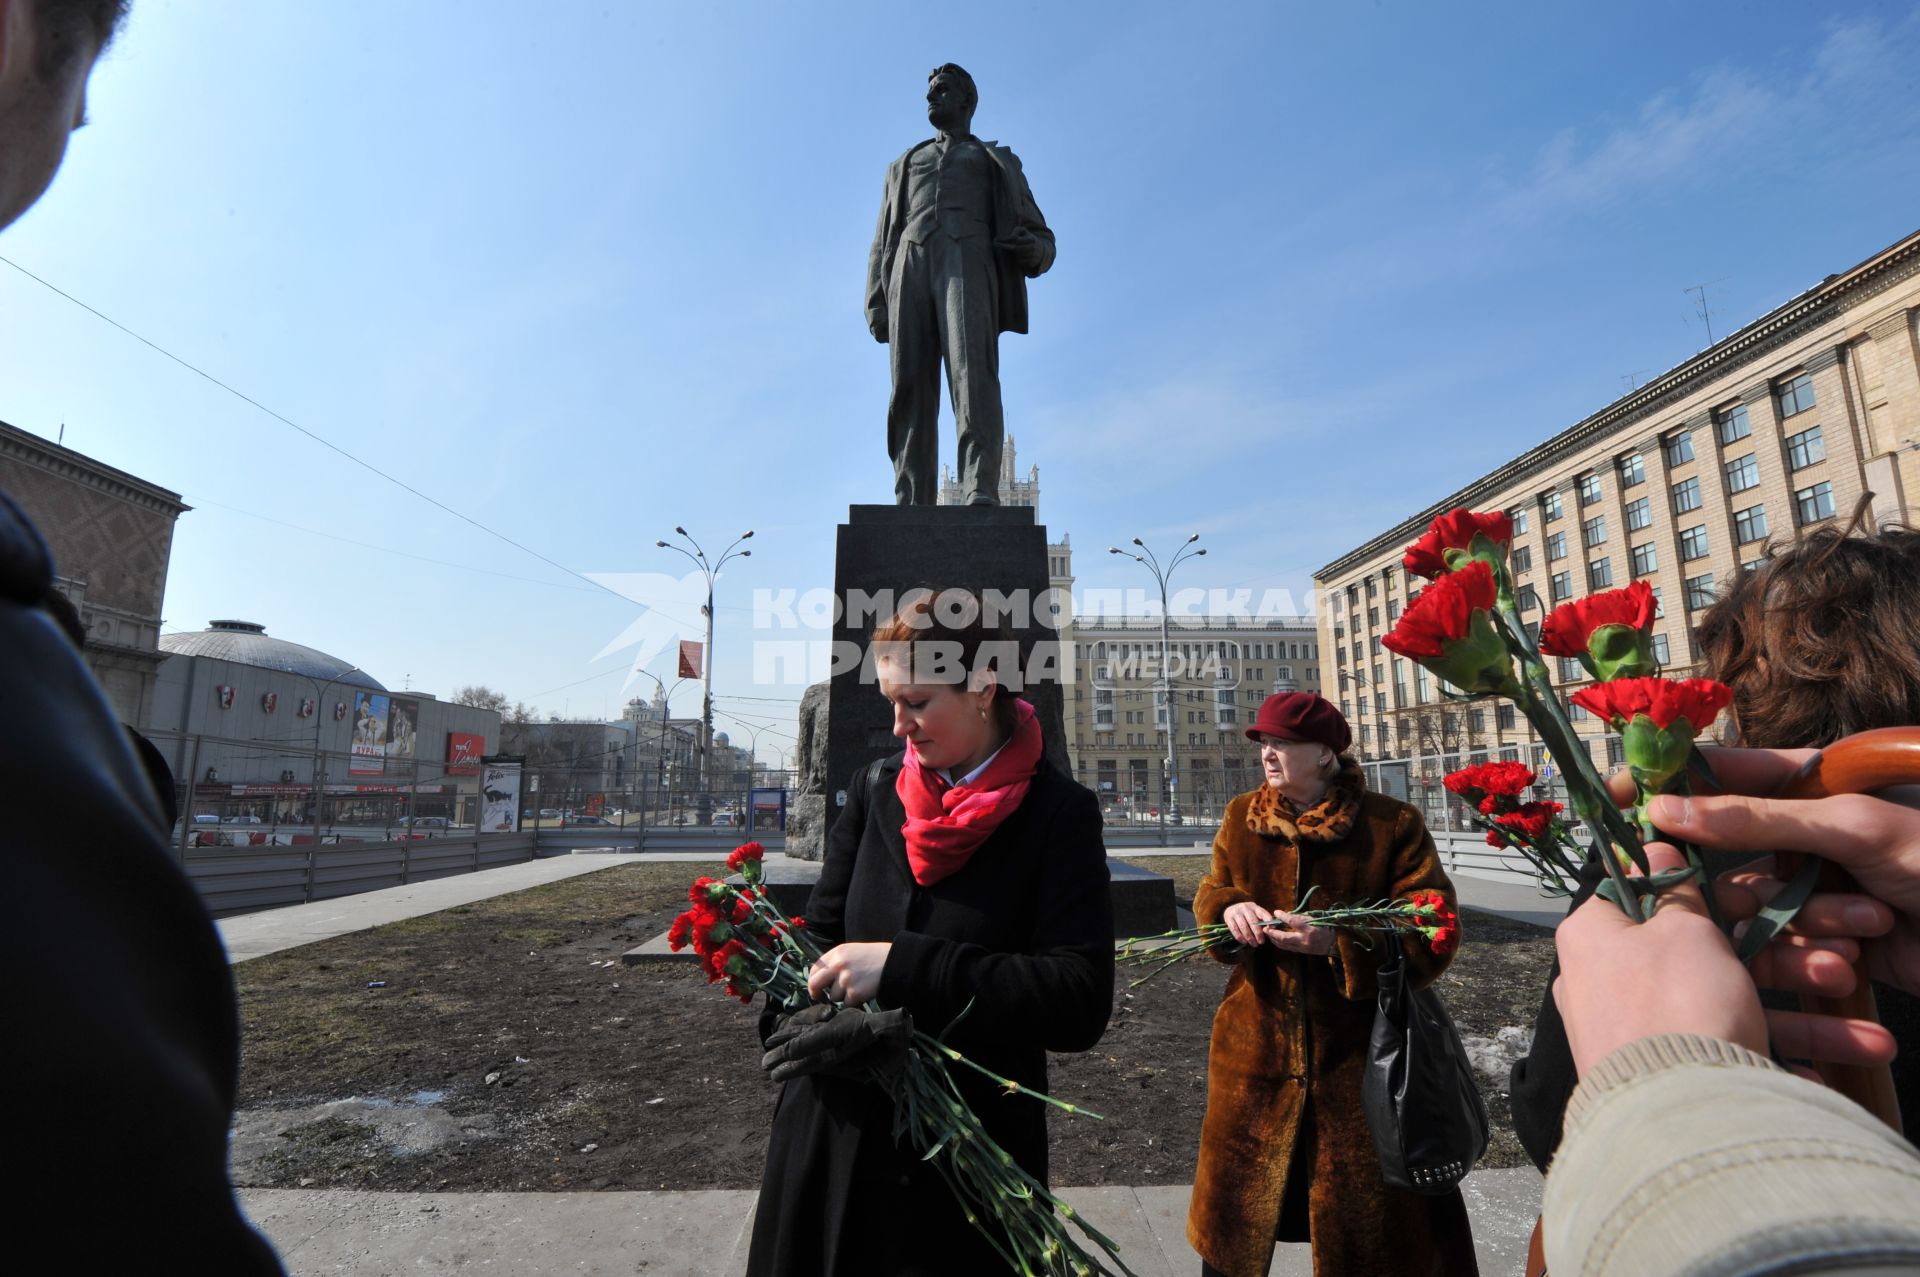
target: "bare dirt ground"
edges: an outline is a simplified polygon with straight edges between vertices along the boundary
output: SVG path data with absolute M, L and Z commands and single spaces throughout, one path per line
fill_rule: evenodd
M 754 1012 L 724 998 L 687 962 L 622 965 L 620 954 L 661 932 L 684 904 L 686 884 L 717 865 L 638 863 L 253 960 L 236 968 L 244 1036 L 241 1103 L 234 1143 L 234 1175 L 239 1184 L 443 1191 L 756 1188 L 774 1093 L 759 1069 Z M 1185 1184 L 1193 1172 L 1205 1095 L 1206 1038 L 1227 969 L 1204 959 L 1180 965 L 1129 991 L 1124 967 L 1111 1028 L 1093 1052 L 1051 1060 L 1052 1093 L 1105 1114 L 1102 1122 L 1051 1115 L 1055 1174 L 1081 1184 Z M 1501 1029 L 1529 1026 L 1552 956 L 1550 933 L 1488 915 L 1469 914 L 1464 945 L 1440 989 L 1463 1034 L 1493 1042 Z M 1504 1071 L 1482 1076 L 1496 1132 L 1485 1166 L 1518 1165 L 1524 1158 L 1507 1127 Z M 1206 857 L 1156 857 L 1141 863 L 1176 880 L 1176 896 L 1189 901 Z

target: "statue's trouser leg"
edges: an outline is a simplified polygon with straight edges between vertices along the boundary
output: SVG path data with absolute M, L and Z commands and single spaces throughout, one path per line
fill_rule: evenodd
M 941 339 L 926 245 L 902 243 L 897 250 L 889 292 L 889 355 L 892 383 L 887 429 L 889 454 L 895 465 L 897 504 L 937 504 L 937 429 Z
M 979 236 L 957 241 L 941 236 L 930 244 L 939 294 L 939 312 L 958 447 L 958 476 L 963 501 L 969 504 L 998 504 L 1004 425 L 998 366 L 998 279 L 990 240 Z

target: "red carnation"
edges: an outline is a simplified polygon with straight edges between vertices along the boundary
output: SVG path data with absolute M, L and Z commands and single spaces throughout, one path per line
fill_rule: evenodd
M 1656 728 L 1664 731 L 1683 716 L 1697 735 L 1730 703 L 1731 693 L 1727 685 L 1708 679 L 1622 678 L 1581 689 L 1573 694 L 1571 700 L 1620 728 L 1637 716 L 1646 716 Z
M 1516 693 L 1511 658 L 1491 619 L 1498 592 L 1492 567 L 1477 559 L 1440 577 L 1411 603 L 1391 633 L 1380 640 L 1387 649 L 1416 660 L 1461 691 Z
M 1427 941 L 1431 952 L 1436 956 L 1444 956 L 1452 951 L 1457 944 L 1459 931 L 1456 926 L 1448 925 L 1434 928 L 1429 931 L 1423 928 L 1423 934 L 1427 934 Z
M 1628 768 L 1642 796 L 1660 792 L 1685 768 L 1696 738 L 1729 703 L 1732 695 L 1727 685 L 1708 679 L 1623 678 L 1579 690 L 1571 700 L 1603 717 L 1620 732 Z
M 1477 558 L 1491 565 L 1505 560 L 1512 537 L 1511 518 L 1503 512 L 1475 513 L 1461 507 L 1433 520 L 1428 532 L 1407 549 L 1403 562 L 1409 573 L 1436 580 L 1447 572 L 1459 570 L 1466 561 Z M 1480 554 L 1476 554 L 1476 538 L 1484 541 Z
M 730 889 L 723 881 L 707 876 L 701 876 L 695 880 L 689 889 L 689 899 L 697 905 L 711 901 L 715 902 L 724 899 Z
M 736 897 L 733 903 L 730 920 L 735 925 L 745 923 L 753 914 L 753 907 L 746 899 Z
M 1407 608 L 1392 631 L 1381 640 L 1386 649 L 1420 661 L 1446 657 L 1448 645 L 1465 640 L 1469 635 L 1473 611 L 1493 608 L 1497 592 L 1491 569 L 1481 562 L 1440 577 Z
M 679 914 L 670 926 L 667 937 L 670 950 L 677 953 L 686 948 L 690 941 L 694 916 L 691 910 Z
M 1529 842 L 1538 842 L 1546 838 L 1551 826 L 1552 817 L 1563 809 L 1560 803 L 1548 801 L 1533 801 L 1521 805 L 1515 810 L 1495 817 L 1495 826 L 1516 832 Z
M 754 841 L 740 846 L 731 853 L 726 862 L 728 869 L 737 872 L 749 861 L 759 862 L 764 858 L 765 850 L 761 843 Z
M 1638 580 L 1623 590 L 1608 591 L 1561 605 L 1546 616 L 1539 638 L 1543 654 L 1578 658 L 1594 677 L 1601 680 L 1648 677 L 1659 670 L 1652 648 L 1652 628 L 1657 608 L 1651 586 Z
M 1536 780 L 1535 772 L 1521 763 L 1504 761 L 1474 764 L 1445 776 L 1445 788 L 1471 802 L 1481 801 L 1474 795 L 1508 797 L 1516 797 Z

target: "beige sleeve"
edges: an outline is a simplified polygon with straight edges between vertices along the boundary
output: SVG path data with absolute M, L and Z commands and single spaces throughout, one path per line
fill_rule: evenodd
M 1657 1272 L 1697 1277 L 1769 1272 L 1832 1274 L 1920 1269 L 1920 1152 L 1852 1102 L 1731 1043 L 1692 1035 L 1664 1035 L 1637 1040 L 1606 1057 L 1582 1079 L 1567 1109 L 1565 1136 L 1547 1177 L 1544 1208 L 1548 1270 L 1556 1277 L 1640 1277 Z

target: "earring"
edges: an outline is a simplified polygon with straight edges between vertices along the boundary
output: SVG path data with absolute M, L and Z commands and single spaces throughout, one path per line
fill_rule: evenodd
M 982 722 L 987 721 L 988 715 L 986 709 L 983 707 L 979 707 L 979 715 Z

